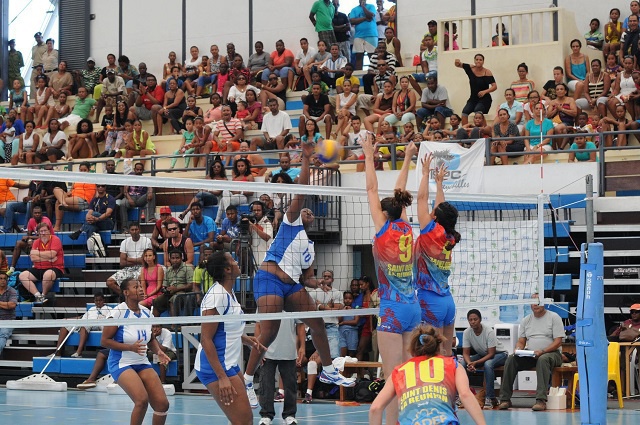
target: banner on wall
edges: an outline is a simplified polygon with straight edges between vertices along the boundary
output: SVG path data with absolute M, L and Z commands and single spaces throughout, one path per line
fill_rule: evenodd
M 423 142 L 420 144 L 419 157 L 421 159 L 425 158 L 429 152 L 433 157 L 431 168 L 433 173 L 443 163 L 447 166 L 448 170 L 443 183 L 443 188 L 445 193 L 481 193 L 484 168 L 485 147 L 486 139 L 479 139 L 469 148 L 465 148 L 456 143 Z M 420 181 L 422 177 L 422 161 L 418 160 L 416 170 L 416 187 L 419 187 Z M 436 187 L 432 174 L 430 181 L 430 192 L 436 192 Z

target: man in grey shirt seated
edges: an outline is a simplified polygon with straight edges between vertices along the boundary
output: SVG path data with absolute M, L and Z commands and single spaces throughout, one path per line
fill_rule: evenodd
M 484 379 L 486 392 L 485 396 L 484 409 L 492 409 L 499 404 L 495 394 L 494 384 L 495 378 L 495 368 L 505 364 L 508 354 L 504 349 L 501 343 L 497 338 L 492 328 L 481 323 L 482 319 L 480 311 L 476 309 L 472 309 L 467 312 L 467 317 L 470 327 L 466 329 L 463 334 L 463 360 L 462 364 L 469 373 L 474 373 L 479 369 L 484 369 Z M 471 356 L 471 347 L 477 353 Z
M 565 334 L 562 321 L 558 314 L 546 310 L 543 304 L 531 304 L 532 313 L 524 318 L 520 325 L 518 341 L 515 350 L 528 350 L 533 352 L 533 356 L 525 356 L 509 355 L 505 364 L 502 385 L 500 393 L 500 410 L 508 409 L 513 406 L 510 400 L 513 390 L 513 383 L 519 371 L 535 368 L 537 377 L 536 402 L 532 408 L 533 412 L 546 410 L 547 391 L 553 369 L 562 365 L 561 353 L 561 343 Z M 531 298 L 538 300 L 538 294 L 534 294 Z

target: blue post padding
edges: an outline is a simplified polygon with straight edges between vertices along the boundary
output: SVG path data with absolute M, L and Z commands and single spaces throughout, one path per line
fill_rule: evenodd
M 607 396 L 607 384 L 608 344 L 604 322 L 603 246 L 600 242 L 581 245 L 581 252 L 580 282 L 577 306 L 576 329 L 576 344 L 579 379 L 581 424 L 606 424 Z

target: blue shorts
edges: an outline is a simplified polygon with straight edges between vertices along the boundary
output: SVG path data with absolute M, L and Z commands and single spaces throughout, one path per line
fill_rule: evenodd
M 210 192 L 206 191 L 201 191 L 197 193 L 196 192 L 195 198 L 202 202 L 204 206 L 208 206 L 217 205 L 218 203 L 218 197 Z
M 131 365 L 120 368 L 114 371 L 109 371 L 111 375 L 115 382 L 117 382 L 119 378 L 122 373 L 129 369 L 133 370 L 137 373 L 139 373 L 144 370 L 152 368 L 153 367 L 149 364 L 134 364 L 136 365 Z
M 378 319 L 378 323 L 377 330 L 381 332 L 386 332 L 400 334 L 412 331 L 420 322 L 420 307 L 418 303 L 407 304 L 389 300 L 381 300 L 380 305 L 380 315 Z
M 422 321 L 437 328 L 441 328 L 453 324 L 455 321 L 455 303 L 451 294 L 443 295 L 438 294 L 432 291 L 418 289 L 418 297 L 422 311 Z
M 196 370 L 196 374 L 201 383 L 206 386 L 211 383 L 218 381 L 219 379 L 215 372 L 209 373 Z M 226 376 L 229 377 L 235 376 L 240 373 L 240 369 L 237 364 L 226 371 Z
M 340 348 L 346 347 L 348 351 L 353 351 L 357 350 L 358 344 L 358 329 L 351 326 L 346 325 L 342 325 L 339 329 L 339 336 L 340 334 L 339 344 Z
M 257 302 L 262 296 L 271 295 L 276 295 L 284 299 L 293 294 L 303 289 L 302 284 L 290 284 L 282 282 L 277 276 L 268 272 L 262 270 L 258 270 L 254 277 L 254 298 Z

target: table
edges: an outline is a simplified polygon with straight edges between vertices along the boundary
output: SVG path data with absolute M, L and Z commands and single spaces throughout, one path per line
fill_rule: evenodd
M 624 391 L 624 397 L 630 397 L 631 392 L 630 389 L 630 379 L 631 367 L 630 362 L 631 354 L 633 350 L 640 347 L 640 342 L 619 342 L 620 346 L 623 350 L 623 355 L 624 365 L 626 373 L 624 375 L 625 386 Z

